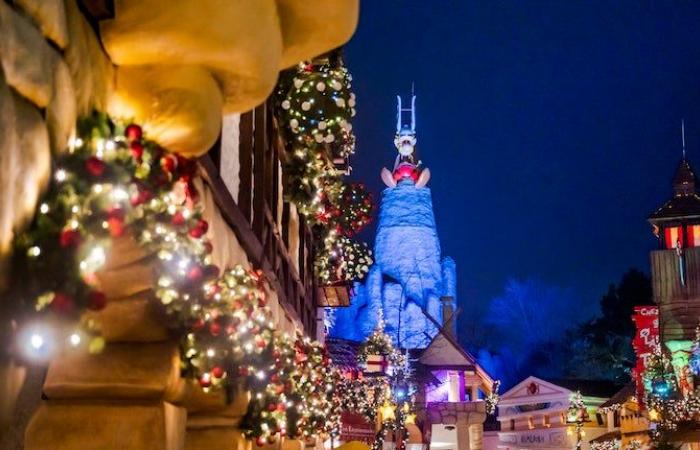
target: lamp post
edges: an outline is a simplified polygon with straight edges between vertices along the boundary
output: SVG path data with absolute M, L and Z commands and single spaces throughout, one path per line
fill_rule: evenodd
M 575 450 L 581 450 L 582 446 L 582 439 L 585 434 L 583 427 L 585 422 L 590 422 L 587 410 L 580 391 L 576 391 L 571 397 L 567 415 L 567 423 L 573 424 L 575 427 L 576 439 Z

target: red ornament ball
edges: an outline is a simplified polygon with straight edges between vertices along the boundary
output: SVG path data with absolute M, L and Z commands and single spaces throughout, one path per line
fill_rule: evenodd
M 173 155 L 168 155 L 170 154 L 163 156 L 160 160 L 160 164 L 163 170 L 168 173 L 172 173 L 175 169 L 177 166 L 177 158 Z
M 221 325 L 216 322 L 214 322 L 210 324 L 209 329 L 210 334 L 214 336 L 218 336 L 220 334 L 221 330 Z
M 171 221 L 171 223 L 176 226 L 181 226 L 185 224 L 186 220 L 182 212 L 177 212 L 172 216 Z
M 72 297 L 64 293 L 60 292 L 55 292 L 52 300 L 50 304 L 50 308 L 55 312 L 61 314 L 68 314 L 72 313 L 75 309 L 75 305 L 74 301 Z
M 211 372 L 214 377 L 217 378 L 221 378 L 224 376 L 225 372 L 222 367 L 218 366 L 214 366 L 216 367 L 213 367 Z
M 85 167 L 87 171 L 90 175 L 94 177 L 98 177 L 104 174 L 106 166 L 104 162 L 100 159 L 96 157 L 92 156 L 92 157 L 88 158 L 85 163 Z
M 144 146 L 138 141 L 133 141 L 129 144 L 131 155 L 132 153 L 133 158 L 137 160 L 137 161 L 141 161 L 144 151 Z
M 197 319 L 192 325 L 192 329 L 196 331 L 203 329 L 205 325 L 205 323 L 203 319 Z
M 88 301 L 87 308 L 93 310 L 102 310 L 106 306 L 107 302 L 107 297 L 103 292 L 99 291 L 91 291 L 88 297 Z
M 194 282 L 198 281 L 202 279 L 204 273 L 201 267 L 197 265 L 195 265 L 189 269 L 186 276 L 187 278 L 190 282 Z
M 206 388 L 210 387 L 211 385 L 211 375 L 208 373 L 203 373 L 199 379 L 199 383 L 201 387 Z
M 68 229 L 64 229 L 60 234 L 59 238 L 59 242 L 60 246 L 65 248 L 74 247 L 80 244 L 81 240 L 81 234 L 79 230 L 70 228 Z
M 125 136 L 129 142 L 142 139 L 143 133 L 142 128 L 138 125 L 134 124 L 129 124 L 125 129 Z

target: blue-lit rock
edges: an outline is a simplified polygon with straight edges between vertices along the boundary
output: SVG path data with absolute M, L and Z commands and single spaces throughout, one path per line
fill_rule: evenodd
M 455 296 L 456 288 L 455 262 L 450 258 L 441 259 L 440 245 L 435 223 L 430 189 L 416 186 L 412 180 L 401 180 L 397 186 L 385 189 L 382 195 L 374 251 L 375 263 L 363 284 L 356 284 L 351 306 L 335 311 L 335 323 L 331 330 L 331 336 L 359 341 L 363 341 L 375 328 L 381 311 L 386 323 L 386 332 L 397 340 L 400 346 L 410 348 L 421 348 L 426 346 L 437 330 L 432 321 L 425 316 L 424 310 L 438 322 L 442 321 L 440 296 Z

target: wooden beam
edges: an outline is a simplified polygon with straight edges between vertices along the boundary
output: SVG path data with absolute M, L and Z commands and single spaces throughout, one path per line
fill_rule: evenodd
M 252 193 L 253 137 L 253 112 L 248 112 L 241 115 L 239 129 L 239 181 L 240 183 L 237 203 L 241 211 L 248 223 L 252 223 L 252 218 L 251 211 Z

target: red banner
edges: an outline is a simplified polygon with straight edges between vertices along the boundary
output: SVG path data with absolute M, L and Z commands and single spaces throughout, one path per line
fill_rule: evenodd
M 651 356 L 659 344 L 659 314 L 658 307 L 654 306 L 636 306 L 632 318 L 636 328 L 636 332 L 632 342 L 637 358 L 636 365 L 631 372 L 635 381 L 637 396 L 640 406 L 643 406 L 644 385 L 642 377 L 646 367 L 648 357 Z
M 368 422 L 363 415 L 347 412 L 343 412 L 341 415 L 341 427 L 340 440 L 344 442 L 355 441 L 359 441 L 371 444 L 374 442 L 375 433 L 375 429 L 374 425 Z

